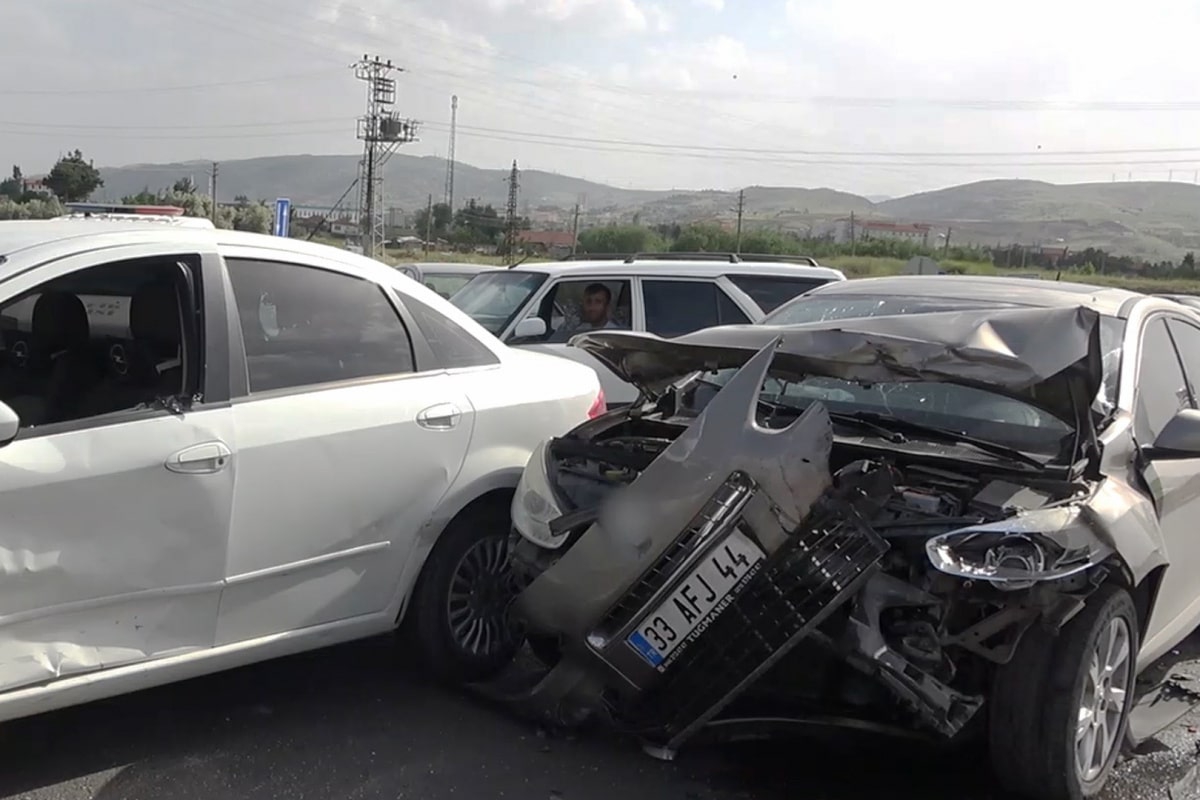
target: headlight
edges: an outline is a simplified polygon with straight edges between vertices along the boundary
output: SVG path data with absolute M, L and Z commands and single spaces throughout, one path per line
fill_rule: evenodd
M 1113 553 L 1113 549 L 1098 539 L 1084 520 L 1081 506 L 1036 511 L 994 523 L 963 528 L 928 539 L 925 551 L 934 569 L 963 579 L 986 581 L 1003 590 L 1018 590 L 1028 588 L 1038 582 L 1062 579 L 1089 569 Z
M 552 533 L 549 523 L 563 514 L 554 498 L 547 471 L 547 443 L 543 442 L 533 452 L 514 494 L 511 511 L 513 525 L 524 538 L 537 545 L 549 549 L 558 549 L 566 540 L 566 533 L 557 535 Z

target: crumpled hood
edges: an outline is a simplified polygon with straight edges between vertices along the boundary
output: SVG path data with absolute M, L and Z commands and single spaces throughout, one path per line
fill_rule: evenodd
M 871 317 L 788 326 L 745 325 L 708 328 L 671 339 L 643 333 L 603 330 L 573 336 L 569 344 L 585 350 L 625 380 L 654 397 L 676 381 L 698 370 L 740 367 L 767 344 L 779 339 L 772 372 L 833 377 L 859 382 L 928 381 L 958 383 L 1021 398 L 1070 423 L 1085 417 L 1101 385 L 1103 373 L 1097 312 L 1080 306 L 1048 308 L 1008 308 Z

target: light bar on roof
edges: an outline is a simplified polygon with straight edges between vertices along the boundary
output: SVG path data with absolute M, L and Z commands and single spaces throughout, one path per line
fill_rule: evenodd
M 63 204 L 65 208 L 69 213 L 80 214 L 112 214 L 166 216 L 181 216 L 185 213 L 185 209 L 176 206 L 162 205 L 135 205 L 76 202 Z

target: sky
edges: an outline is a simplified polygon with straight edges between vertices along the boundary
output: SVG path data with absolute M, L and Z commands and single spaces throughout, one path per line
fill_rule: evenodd
M 1013 0 L 967 3 L 956 0 L 425 0 L 42 0 L 8 3 L 0 33 L 0 164 L 17 163 L 28 174 L 44 173 L 60 154 L 79 148 L 99 166 L 308 153 L 358 153 L 354 118 L 363 113 L 367 92 L 349 65 L 366 54 L 397 64 L 395 112 L 421 122 L 419 140 L 401 147 L 406 154 L 445 156 L 449 141 L 450 97 L 458 95 L 457 160 L 482 167 L 548 170 L 633 189 L 733 189 L 753 185 L 827 187 L 868 195 L 895 196 L 991 178 L 1029 178 L 1063 183 L 1120 180 L 1195 180 L 1200 169 L 1200 60 L 1193 55 L 1200 5 L 1190 0 L 1143 0 L 1135 6 L 1110 0 Z

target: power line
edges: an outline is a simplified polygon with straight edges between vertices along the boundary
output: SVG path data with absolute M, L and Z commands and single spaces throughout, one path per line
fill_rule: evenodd
M 1200 145 L 1191 147 L 1085 150 L 1001 151 L 841 151 L 690 145 L 574 136 L 474 126 L 458 125 L 459 130 L 473 131 L 485 134 L 500 134 L 529 137 L 531 141 L 538 138 L 595 144 L 623 145 L 674 150 L 745 153 L 768 155 L 797 155 L 865 157 L 997 157 L 1067 156 L 1182 153 L 1195 152 L 1200 154 Z M 429 123 L 430 128 L 440 127 L 440 123 Z
M 0 125 L 31 128 L 77 130 L 123 130 L 134 131 L 157 130 L 214 130 L 241 129 L 261 127 L 292 127 L 300 125 L 338 123 L 344 125 L 348 122 L 353 121 L 353 117 L 340 116 L 297 120 L 280 120 L 240 123 L 227 123 L 211 125 L 106 125 L 17 121 L 2 121 Z
M 126 132 L 102 132 L 90 134 L 86 137 L 78 137 L 74 134 L 70 134 L 76 138 L 125 140 L 184 141 L 203 141 L 233 139 L 289 137 L 321 135 L 344 132 L 345 127 L 300 130 L 215 134 L 185 135 L 161 135 L 141 134 L 130 131 Z M 56 131 L 35 130 L 28 129 L 8 130 L 2 128 L 9 123 L 0 122 L 0 132 L 6 135 L 43 137 L 56 133 Z
M 333 70 L 325 69 L 317 71 L 313 71 L 253 79 L 204 83 L 140 87 L 72 89 L 0 89 L 0 95 L 9 96 L 48 96 L 142 94 L 200 90 L 292 81 L 300 78 L 333 75 Z

